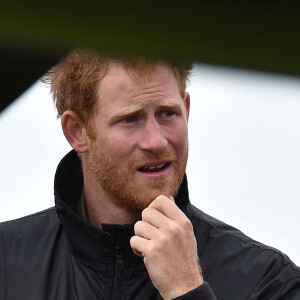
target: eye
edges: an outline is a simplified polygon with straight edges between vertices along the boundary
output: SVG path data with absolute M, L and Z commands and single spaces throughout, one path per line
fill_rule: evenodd
M 172 117 L 174 114 L 174 112 L 170 111 L 166 111 L 162 114 L 166 117 Z
M 122 120 L 122 122 L 127 123 L 132 123 L 136 121 L 136 118 L 134 117 L 126 117 L 126 118 Z

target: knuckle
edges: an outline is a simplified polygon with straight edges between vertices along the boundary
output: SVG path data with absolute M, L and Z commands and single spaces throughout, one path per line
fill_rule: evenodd
M 148 215 L 149 213 L 149 208 L 145 208 L 142 212 L 141 214 L 142 218 L 143 221 Z
M 163 195 L 160 195 L 156 197 L 154 201 L 161 201 L 167 197 Z
M 134 246 L 136 242 L 136 236 L 132 236 L 134 237 L 131 237 L 130 242 L 131 247 L 135 247 Z
M 180 233 L 181 232 L 181 228 L 179 224 L 175 222 L 172 222 L 169 227 L 169 230 L 172 235 L 176 235 Z
M 160 195 L 156 197 L 152 202 L 150 206 L 151 207 L 159 207 L 162 202 L 165 201 L 166 201 L 166 198 L 169 202 L 169 200 L 166 196 L 162 195 Z
M 182 227 L 186 230 L 192 230 L 193 228 L 191 221 L 187 218 L 184 218 L 182 222 Z
M 134 232 L 136 233 L 140 230 L 142 225 L 142 221 L 137 221 L 134 226 Z
M 168 245 L 169 242 L 171 238 L 172 237 L 168 234 L 161 234 L 160 237 L 160 243 L 161 247 L 164 246 Z
M 151 207 L 148 207 L 144 209 L 141 214 L 142 218 L 142 221 L 146 221 L 146 223 L 148 219 L 149 220 L 154 217 L 157 211 L 156 209 Z
M 148 257 L 153 257 L 151 258 L 158 256 L 161 251 L 161 243 L 158 241 L 154 241 L 149 245 L 148 252 Z

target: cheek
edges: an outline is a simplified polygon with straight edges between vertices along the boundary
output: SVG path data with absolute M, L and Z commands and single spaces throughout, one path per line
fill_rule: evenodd
M 121 135 L 110 134 L 99 140 L 98 144 L 101 149 L 109 156 L 118 163 L 120 163 L 123 161 L 128 162 L 128 160 L 134 148 L 135 147 L 133 142 L 132 139 L 124 137 L 125 136 Z
M 175 129 L 169 131 L 169 143 L 175 148 L 179 155 L 184 154 L 185 154 L 188 146 L 188 132 L 187 125 L 185 124 L 181 124 L 183 125 L 179 126 Z

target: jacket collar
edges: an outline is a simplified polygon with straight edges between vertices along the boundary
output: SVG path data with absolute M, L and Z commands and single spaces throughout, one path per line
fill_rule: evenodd
M 59 164 L 56 172 L 54 186 L 55 204 L 58 217 L 67 235 L 69 243 L 69 247 L 72 253 L 81 260 L 87 263 L 101 265 L 106 264 L 110 259 L 113 260 L 117 249 L 121 249 L 124 255 L 125 263 L 127 262 L 129 268 L 139 268 L 144 267 L 142 260 L 134 254 L 130 246 L 129 241 L 134 234 L 133 224 L 125 225 L 112 225 L 104 224 L 102 229 L 97 228 L 87 223 L 78 216 L 76 212 L 79 199 L 83 189 L 83 177 L 81 163 L 76 152 L 72 150 L 65 156 Z M 185 175 L 175 201 L 181 210 L 191 219 L 191 207 L 188 195 L 187 179 Z

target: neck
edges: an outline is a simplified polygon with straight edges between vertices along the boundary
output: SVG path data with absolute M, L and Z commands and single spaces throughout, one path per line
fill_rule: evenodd
M 96 227 L 101 228 L 103 223 L 112 224 L 118 224 L 122 225 L 127 224 L 132 224 L 136 222 L 140 217 L 140 213 L 130 212 L 118 206 L 111 200 L 109 195 L 102 189 L 100 185 L 96 183 L 96 180 L 88 166 L 83 161 L 82 168 L 83 166 L 84 182 L 84 190 L 85 194 L 86 204 L 88 219 L 90 224 Z

